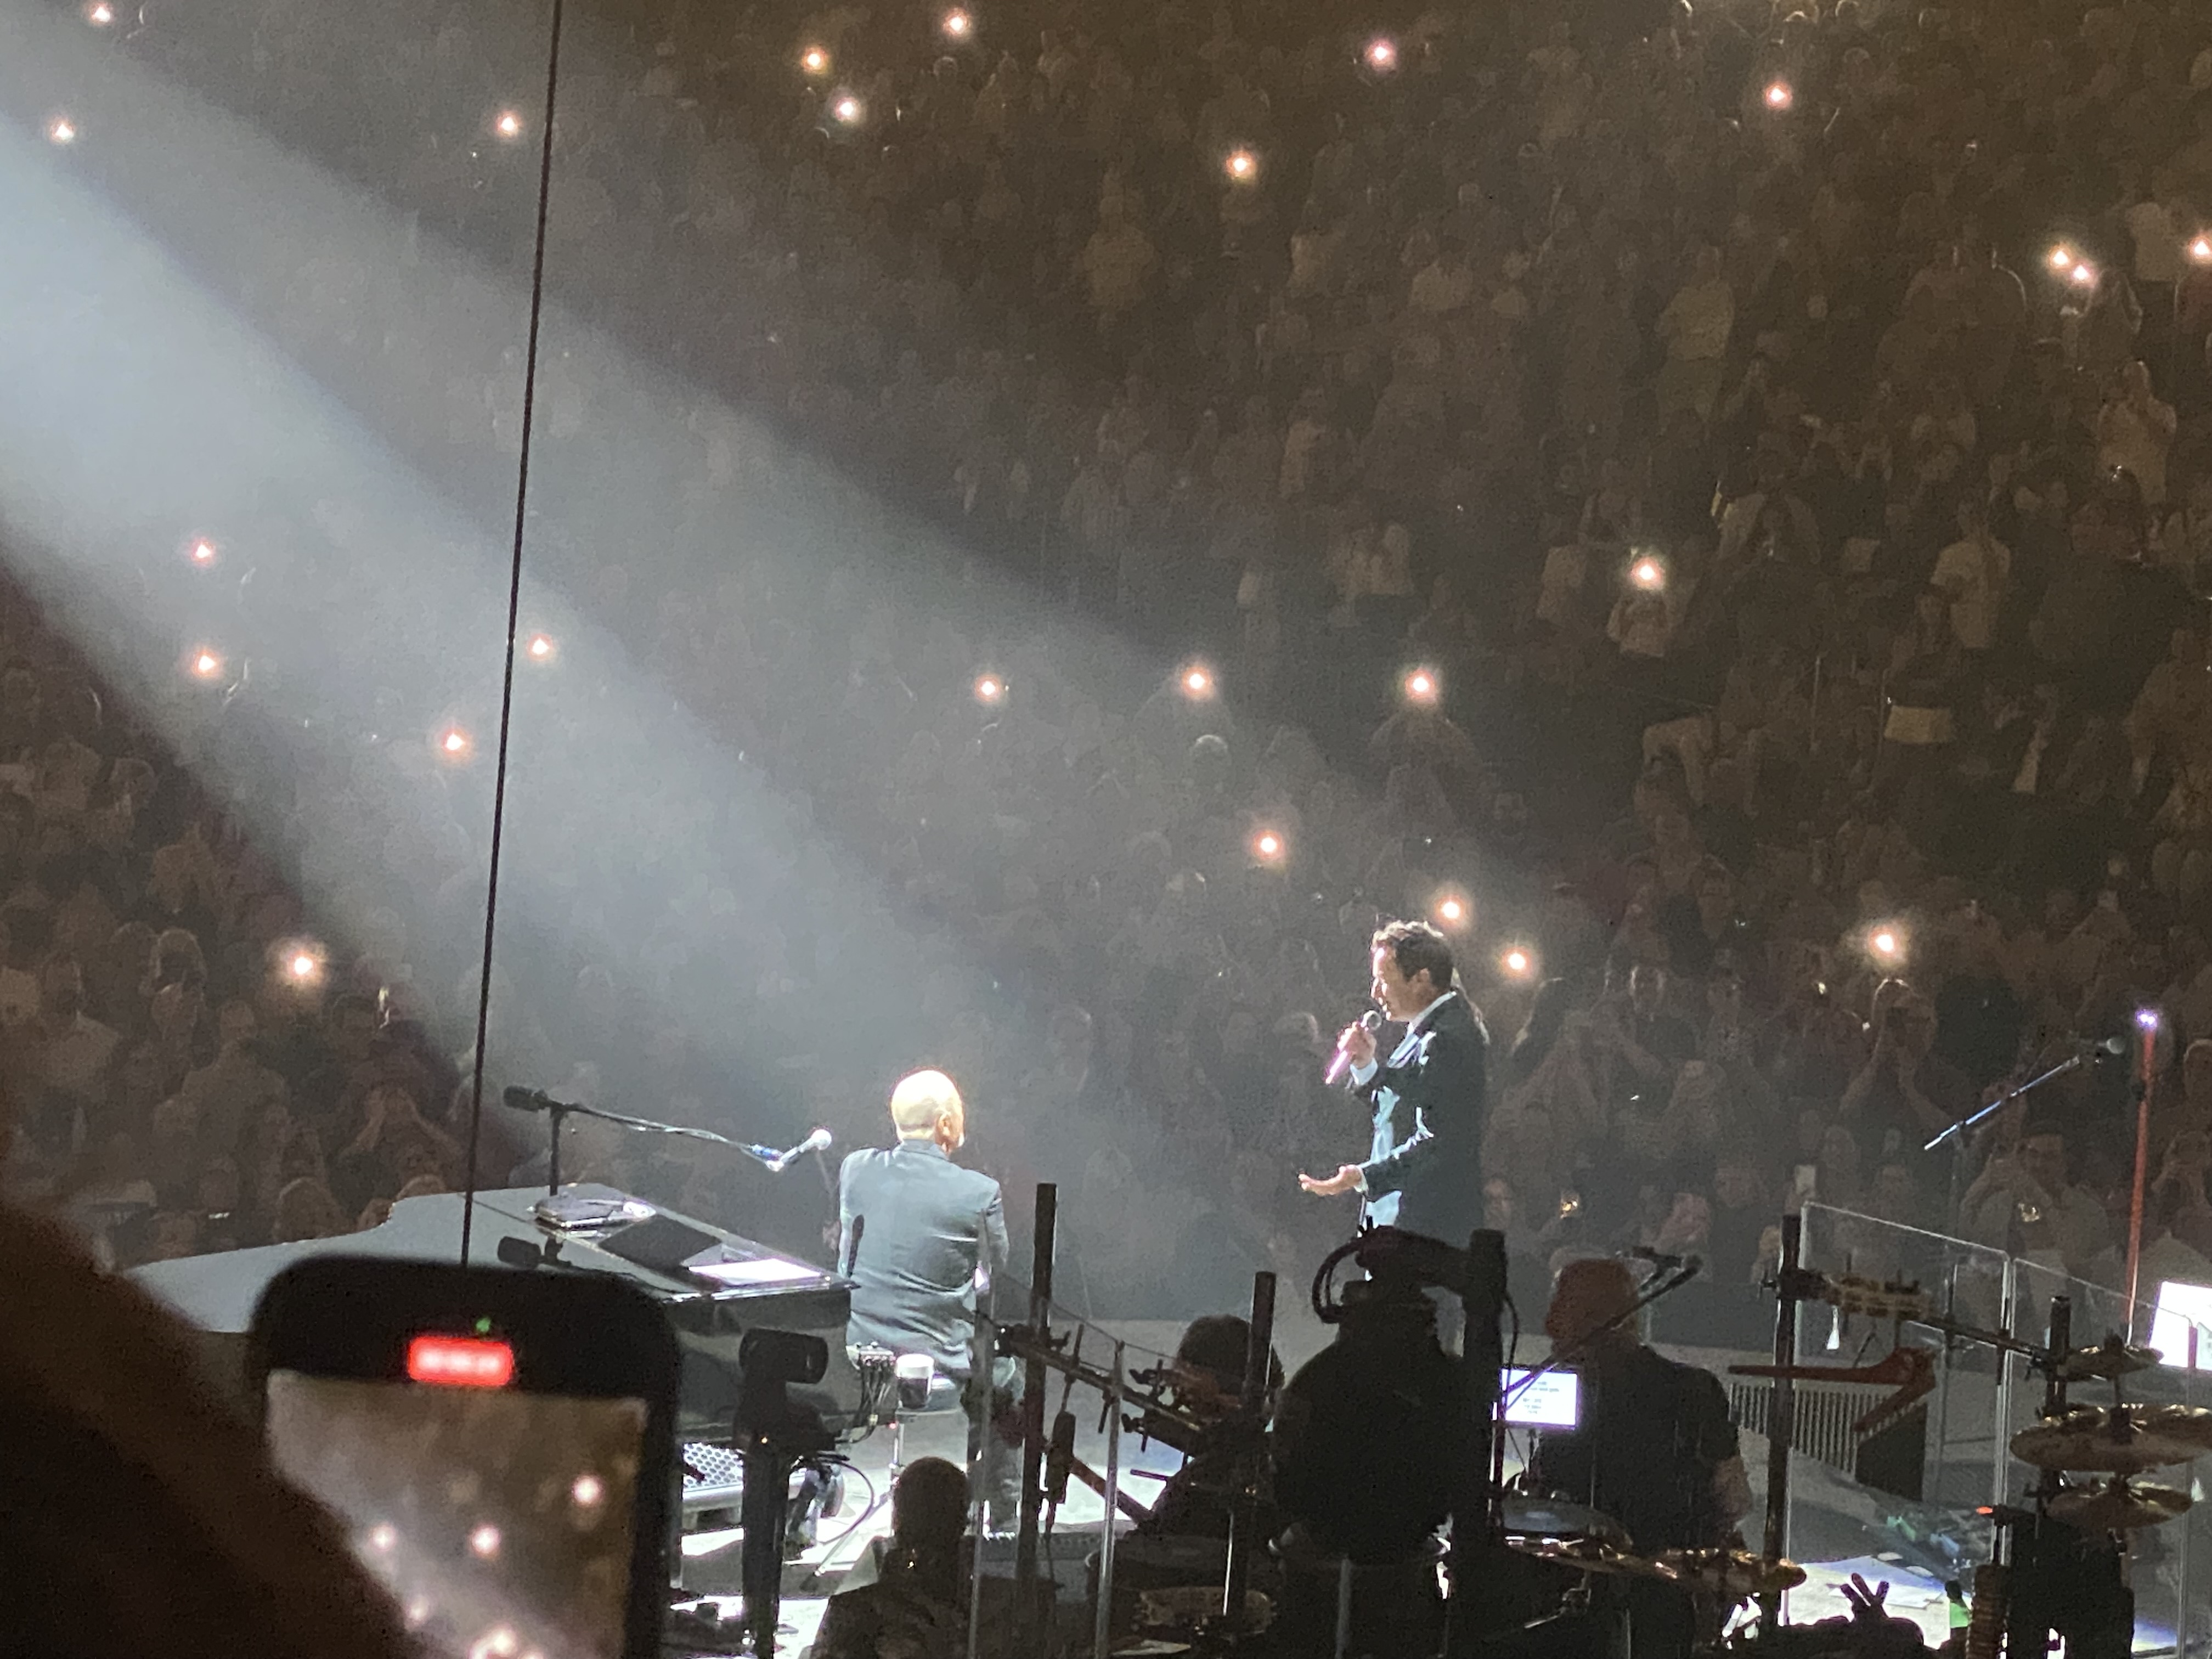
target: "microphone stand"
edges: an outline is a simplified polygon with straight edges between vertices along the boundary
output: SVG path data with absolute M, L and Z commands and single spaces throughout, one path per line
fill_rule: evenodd
M 1964 1181 L 1966 1144 L 1964 1133 L 1986 1120 L 2014 1100 L 2024 1097 L 2044 1085 L 2077 1070 L 2092 1061 L 2101 1050 L 2095 1045 L 2084 1045 L 2065 1060 L 2015 1089 L 2007 1091 L 1992 1102 L 1966 1118 L 1944 1127 L 1923 1145 L 1923 1152 L 1932 1152 L 1948 1139 L 1956 1139 L 1957 1153 L 1953 1163 L 1950 1200 L 1951 1212 L 1955 1214 L 1967 1183 Z
M 579 1103 L 563 1102 L 539 1093 L 525 1109 L 542 1108 L 550 1119 L 550 1149 L 549 1161 L 549 1195 L 557 1194 L 560 1185 L 560 1146 L 562 1128 L 568 1116 L 580 1115 L 634 1130 L 708 1142 L 736 1150 L 775 1170 L 781 1164 L 781 1155 L 771 1149 L 738 1141 L 714 1131 L 635 1116 Z

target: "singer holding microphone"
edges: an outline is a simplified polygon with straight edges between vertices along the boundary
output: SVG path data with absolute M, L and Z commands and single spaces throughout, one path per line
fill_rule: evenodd
M 1343 1031 L 1326 1078 L 1332 1085 L 1345 1082 L 1371 1108 L 1370 1152 L 1365 1163 L 1344 1164 L 1331 1176 L 1299 1176 L 1302 1188 L 1320 1197 L 1360 1192 L 1362 1224 L 1392 1225 L 1463 1248 L 1482 1218 L 1481 1141 L 1486 1113 L 1487 1032 L 1480 1016 L 1459 986 L 1451 946 L 1441 932 L 1422 921 L 1394 921 L 1372 936 L 1370 996 L 1379 1009 Z M 1379 1051 L 1377 1036 L 1385 1018 L 1405 1029 L 1386 1058 Z

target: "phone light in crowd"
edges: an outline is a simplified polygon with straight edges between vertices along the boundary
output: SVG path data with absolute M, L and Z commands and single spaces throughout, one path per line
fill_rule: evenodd
M 831 56 L 826 49 L 817 45 L 806 46 L 801 52 L 799 61 L 802 70 L 810 76 L 819 76 L 827 74 L 831 66 Z
M 436 747 L 441 755 L 448 759 L 457 761 L 465 757 L 471 750 L 471 742 L 467 733 L 458 726 L 448 726 L 441 732 L 436 740 Z
M 839 94 L 831 103 L 830 111 L 833 118 L 842 125 L 848 127 L 859 125 L 865 117 L 865 106 L 858 97 L 849 93 Z
M 1893 926 L 1885 925 L 1875 927 L 1868 936 L 1868 946 L 1872 955 L 1886 967 L 1901 963 L 1905 953 L 1905 942 L 1902 931 Z
M 965 41 L 972 38 L 975 26 L 972 15 L 965 9 L 956 8 L 945 11 L 940 21 L 941 32 L 949 39 L 957 41 Z
M 1230 153 L 1224 163 L 1224 172 L 1233 184 L 1249 184 L 1255 179 L 1259 172 L 1259 160 L 1253 151 L 1246 148 L 1240 148 Z
M 49 141 L 57 145 L 67 145 L 74 142 L 78 136 L 78 129 L 73 121 L 66 116 L 57 116 L 48 125 L 46 131 Z
M 405 1366 L 409 1378 L 416 1382 L 461 1387 L 501 1388 L 513 1381 L 515 1367 L 512 1346 L 501 1340 L 421 1334 L 409 1340 Z M 496 1528 L 483 1528 L 478 1533 L 490 1533 L 489 1548 L 477 1548 L 480 1554 L 495 1553 L 499 1545 Z
M 1441 694 L 1440 679 L 1436 672 L 1425 666 L 1408 672 L 1402 683 L 1402 692 L 1407 702 L 1422 706 L 1433 706 L 1439 701 Z
M 1534 973 L 1535 963 L 1533 953 L 1524 947 L 1515 945 L 1508 947 L 1500 958 L 1500 966 L 1507 975 L 1516 980 L 1525 980 Z
M 85 14 L 88 21 L 94 27 L 105 27 L 112 24 L 116 17 L 113 7 L 106 0 L 94 0 L 86 8 Z
M 468 1548 L 481 1559 L 490 1559 L 498 1556 L 502 1542 L 502 1534 L 496 1526 L 486 1522 L 475 1528 L 468 1536 Z
M 1399 58 L 1398 49 L 1394 40 L 1387 37 L 1378 37 L 1370 42 L 1364 52 L 1364 62 L 1372 71 L 1386 74 L 1391 72 L 1397 67 Z
M 2187 251 L 2191 261 L 2202 264 L 2212 264 L 2212 235 L 2200 234 L 2189 244 Z
M 188 659 L 188 668 L 195 677 L 204 680 L 213 680 L 222 673 L 224 666 L 224 659 L 220 653 L 209 647 L 203 647 L 191 653 Z
M 1255 857 L 1265 862 L 1273 863 L 1280 861 L 1285 851 L 1285 842 L 1280 834 L 1272 830 L 1262 830 L 1255 837 L 1252 844 Z
M 1778 112 L 1789 110 L 1794 102 L 1794 91 L 1787 82 L 1778 80 L 1768 84 L 1764 92 L 1764 102 L 1769 109 Z
M 1649 556 L 1637 559 L 1631 566 L 1629 574 L 1632 585 L 1644 591 L 1656 592 L 1665 586 L 1666 574 L 1663 563 L 1656 558 Z
M 532 635 L 526 646 L 526 653 L 534 661 L 542 663 L 550 661 L 556 653 L 556 643 L 549 635 L 540 632 Z
M 587 1473 L 579 1475 L 571 1486 L 571 1499 L 578 1507 L 587 1508 L 596 1507 L 603 1499 L 605 1495 L 604 1482 L 596 1475 Z
M 1216 688 L 1213 675 L 1205 665 L 1194 664 L 1181 671 L 1178 677 L 1179 688 L 1185 697 L 1194 701 L 1204 700 L 1212 696 Z
M 978 678 L 975 684 L 974 694 L 979 702 L 988 705 L 995 705 L 1004 701 L 1006 687 L 1002 679 L 993 674 L 986 674 Z

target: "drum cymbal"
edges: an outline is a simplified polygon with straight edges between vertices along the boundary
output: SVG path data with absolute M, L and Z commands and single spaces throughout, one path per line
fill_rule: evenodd
M 2114 1407 L 2079 1407 L 2021 1431 L 2011 1440 L 2012 1455 L 2038 1468 L 2127 1475 L 2163 1465 L 2188 1462 L 2212 1449 L 2212 1410 L 2191 1406 L 2134 1406 Z
M 1674 1583 L 1676 1575 L 1661 1562 L 1627 1553 L 1600 1540 L 1589 1538 L 1552 1539 L 1508 1537 L 1506 1546 L 1512 1551 L 1578 1571 L 1613 1575 L 1644 1577 Z
M 2123 1531 L 2163 1523 L 2185 1513 L 2193 1502 L 2188 1492 L 2161 1486 L 2131 1486 L 2123 1479 L 2116 1479 L 2103 1487 L 2075 1489 L 2058 1492 L 2050 1500 L 2049 1511 L 2053 1517 L 2087 1531 Z
M 1546 1538 L 1591 1537 L 1626 1546 L 1628 1535 L 1617 1522 L 1595 1509 L 1559 1498 L 1547 1498 L 1508 1494 L 1503 1500 L 1501 1509 L 1504 1529 L 1507 1534 Z
M 1792 1561 L 1722 1548 L 1665 1551 L 1656 1559 L 1658 1565 L 1671 1569 L 1674 1576 L 1687 1589 L 1714 1594 L 1738 1601 L 1796 1588 L 1807 1579 L 1805 1569 Z
M 2158 1366 L 2163 1358 L 2157 1349 L 2130 1344 L 2115 1334 L 2099 1346 L 2078 1349 L 2063 1358 L 2057 1365 L 2057 1374 L 2068 1382 L 2108 1381 Z

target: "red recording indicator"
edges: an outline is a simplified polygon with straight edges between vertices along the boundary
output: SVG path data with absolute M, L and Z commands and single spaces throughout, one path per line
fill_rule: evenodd
M 507 1342 L 493 1340 L 419 1334 L 410 1340 L 407 1355 L 408 1377 L 417 1382 L 464 1387 L 495 1388 L 507 1386 L 515 1374 L 514 1352 Z

